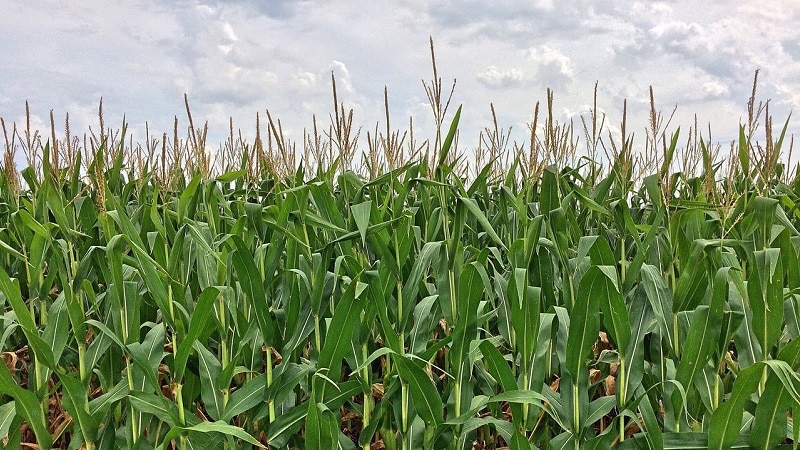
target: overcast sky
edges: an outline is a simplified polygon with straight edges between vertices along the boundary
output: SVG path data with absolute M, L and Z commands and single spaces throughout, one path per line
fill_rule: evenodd
M 761 2 L 729 1 L 553 1 L 549 0 L 488 2 L 403 0 L 394 2 L 329 0 L 321 1 L 244 0 L 225 2 L 177 1 L 2 1 L 0 37 L 0 118 L 21 123 L 27 99 L 36 123 L 46 123 L 51 108 L 59 125 L 69 111 L 73 134 L 95 125 L 98 102 L 102 96 L 107 125 L 120 125 L 124 113 L 136 137 L 142 139 L 145 120 L 156 133 L 171 131 L 173 115 L 186 127 L 183 93 L 188 93 L 195 123 L 208 120 L 215 148 L 225 138 L 229 115 L 248 137 L 254 134 L 255 113 L 269 111 L 280 118 L 288 135 L 299 139 L 315 113 L 326 122 L 332 107 L 330 73 L 335 72 L 340 99 L 355 109 L 355 123 L 368 130 L 383 122 L 383 88 L 388 86 L 393 128 L 404 126 L 413 115 L 417 138 L 430 136 L 430 112 L 421 80 L 431 78 L 429 36 L 435 41 L 438 70 L 447 85 L 454 78 L 458 80 L 453 102 L 464 106 L 460 146 L 473 149 L 478 141 L 478 132 L 491 123 L 490 103 L 494 103 L 500 125 L 514 128 L 513 138 L 524 142 L 536 100 L 545 103 L 547 87 L 554 88 L 556 116 L 561 122 L 588 112 L 595 80 L 599 82 L 598 106 L 607 113 L 610 125 L 620 122 L 622 100 L 627 98 L 630 124 L 641 147 L 649 108 L 648 87 L 653 85 L 657 106 L 668 113 L 677 105 L 675 124 L 687 130 L 695 113 L 703 127 L 710 122 L 714 141 L 730 141 L 744 117 L 755 69 L 760 69 L 759 98 L 770 99 L 772 111 L 780 125 L 793 109 L 790 132 L 800 132 L 800 3 L 796 0 Z

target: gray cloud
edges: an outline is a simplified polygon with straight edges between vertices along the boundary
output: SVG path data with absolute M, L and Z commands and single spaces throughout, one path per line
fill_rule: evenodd
M 552 0 L 503 2 L 489 7 L 483 2 L 403 0 L 388 5 L 375 2 L 250 0 L 157 2 L 146 0 L 120 5 L 91 0 L 79 3 L 52 2 L 8 3 L 0 58 L 7 62 L 0 94 L 0 115 L 8 121 L 19 117 L 27 98 L 38 116 L 45 118 L 52 107 L 61 116 L 69 110 L 75 128 L 94 122 L 97 103 L 102 96 L 109 123 L 120 123 L 123 111 L 139 135 L 146 119 L 154 128 L 170 130 L 174 114 L 183 121 L 182 93 L 188 92 L 195 116 L 210 121 L 213 137 L 225 136 L 229 115 L 248 132 L 257 112 L 269 110 L 282 119 L 284 129 L 298 139 L 313 114 L 325 121 L 332 106 L 330 73 L 335 72 L 341 100 L 356 110 L 356 121 L 369 129 L 383 119 L 383 87 L 388 86 L 393 125 L 407 124 L 408 114 L 415 114 L 415 130 L 421 136 L 432 127 L 420 79 L 430 79 L 429 35 L 435 38 L 439 73 L 445 81 L 459 79 L 453 104 L 464 104 L 462 142 L 475 142 L 478 131 L 490 123 L 489 102 L 494 103 L 501 125 L 513 126 L 524 140 L 525 123 L 548 86 L 555 90 L 560 120 L 567 120 L 590 101 L 595 81 L 599 81 L 599 102 L 609 114 L 609 123 L 619 122 L 622 102 L 627 97 L 631 127 L 641 131 L 646 121 L 650 84 L 654 87 L 657 104 L 668 110 L 679 104 L 675 125 L 692 125 L 695 112 L 701 120 L 710 120 L 720 139 L 734 134 L 751 89 L 754 70 L 761 69 L 759 93 L 772 100 L 776 119 L 800 106 L 800 15 L 789 0 L 755 6 L 710 0 L 701 8 L 686 0 L 663 2 L 610 0 L 601 5 L 585 0 L 556 4 Z

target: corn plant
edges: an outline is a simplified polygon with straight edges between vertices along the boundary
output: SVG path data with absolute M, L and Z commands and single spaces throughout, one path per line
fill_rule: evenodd
M 537 107 L 529 144 L 504 161 L 507 139 L 496 123 L 486 143 L 490 161 L 470 172 L 457 146 L 460 106 L 450 117 L 434 62 L 434 80 L 425 86 L 433 107 L 437 134 L 423 144 L 389 128 L 372 136 L 362 169 L 354 167 L 358 141 L 350 114 L 337 101 L 329 132 L 308 137 L 302 162 L 289 158 L 293 148 L 270 115 L 266 142 L 246 143 L 232 133 L 215 170 L 204 147 L 206 129 L 189 124 L 189 138 L 167 137 L 140 145 L 124 141 L 125 132 L 105 129 L 83 141 L 33 138 L 26 141 L 14 126 L 6 142 L 0 185 L 0 306 L 2 313 L 0 388 L 0 433 L 5 448 L 210 448 L 428 449 L 507 448 L 797 448 L 799 433 L 792 420 L 800 410 L 800 182 L 778 158 L 783 152 L 789 120 L 774 140 L 768 112 L 766 145 L 754 138 L 759 109 L 751 97 L 749 115 L 726 161 L 694 132 L 685 149 L 679 148 L 680 130 L 666 134 L 655 111 L 644 154 L 635 149 L 632 136 L 605 137 L 595 115 L 585 133 L 592 157 L 577 158 L 572 128 L 554 121 L 551 91 L 541 136 Z M 12 162 L 18 145 L 26 150 L 30 166 L 18 173 Z M 695 167 L 680 163 L 680 152 L 701 163 Z M 605 161 L 595 150 L 609 147 Z

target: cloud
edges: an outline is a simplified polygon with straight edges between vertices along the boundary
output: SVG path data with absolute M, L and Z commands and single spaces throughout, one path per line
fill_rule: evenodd
M 519 86 L 526 77 L 523 72 L 515 68 L 503 69 L 494 65 L 490 65 L 486 69 L 477 74 L 477 79 L 487 86 L 494 88 L 509 88 Z
M 453 0 L 445 0 L 428 3 L 427 12 L 434 20 L 439 25 L 450 28 L 461 28 L 470 24 L 496 21 L 500 24 L 510 22 L 522 17 L 529 17 L 534 13 L 553 10 L 553 2 L 548 0 L 530 1 L 509 1 L 490 4 L 477 0 L 467 0 L 463 1 Z
M 353 85 L 352 87 L 350 72 L 347 67 L 344 63 L 340 61 L 335 60 L 331 62 L 330 67 L 331 72 L 337 77 L 337 91 L 343 91 L 349 93 L 353 93 Z
M 707 50 L 707 46 L 703 48 L 707 42 L 702 36 L 702 27 L 696 23 L 690 22 L 690 23 L 679 21 L 668 21 L 659 23 L 648 30 L 651 37 L 655 41 L 666 47 L 673 48 L 684 49 L 690 51 Z
M 306 71 L 306 72 L 295 73 L 292 77 L 294 84 L 301 89 L 307 89 L 312 90 L 317 87 L 317 76 L 314 74 Z
M 721 97 L 727 95 L 729 92 L 729 87 L 726 85 L 718 81 L 707 81 L 702 85 L 702 89 L 706 97 Z
M 342 0 L 258 0 L 160 2 L 140 0 L 135 7 L 102 4 L 97 0 L 76 3 L 39 1 L 27 6 L 15 1 L 5 7 L 0 56 L 7 62 L 0 92 L 0 117 L 17 118 L 27 98 L 38 115 L 45 117 L 50 108 L 92 124 L 95 120 L 97 102 L 102 95 L 109 123 L 120 122 L 123 111 L 136 131 L 148 120 L 152 130 L 171 129 L 174 114 L 183 121 L 183 92 L 189 93 L 195 122 L 204 117 L 212 125 L 211 140 L 226 134 L 229 115 L 247 131 L 257 113 L 268 109 L 281 119 L 285 131 L 299 137 L 313 115 L 326 120 L 332 106 L 330 76 L 334 71 L 340 100 L 356 110 L 355 122 L 369 128 L 383 119 L 383 88 L 388 87 L 393 126 L 404 126 L 413 112 L 417 138 L 432 130 L 429 107 L 420 80 L 431 76 L 428 36 L 435 38 L 438 73 L 447 89 L 452 78 L 459 79 L 452 105 L 463 104 L 462 143 L 470 142 L 491 120 L 489 102 L 494 104 L 501 126 L 513 126 L 522 136 L 536 101 L 543 101 L 546 86 L 556 90 L 556 111 L 578 111 L 591 97 L 596 79 L 599 83 L 599 105 L 607 110 L 609 124 L 620 121 L 622 100 L 627 97 L 630 121 L 643 120 L 630 128 L 641 129 L 649 111 L 649 85 L 654 87 L 657 105 L 680 105 L 675 125 L 693 123 L 693 114 L 713 119 L 719 135 L 734 134 L 751 88 L 753 72 L 761 68 L 759 93 L 772 100 L 776 117 L 800 108 L 800 16 L 789 2 L 731 4 L 721 0 L 707 1 L 701 9 L 687 0 L 663 2 L 609 0 L 601 5 L 587 0 L 573 0 L 560 5 L 550 0 L 501 2 L 400 0 L 391 4 Z
M 570 58 L 560 51 L 547 45 L 541 45 L 529 50 L 529 57 L 535 68 L 538 79 L 546 86 L 555 89 L 563 89 L 574 79 L 574 73 L 573 64 Z
M 295 16 L 299 7 L 304 3 L 310 2 L 303 2 L 284 0 L 233 0 L 228 2 L 238 4 L 241 8 L 253 11 L 260 15 L 282 20 L 287 20 Z M 218 5 L 225 3 L 223 2 L 217 2 Z

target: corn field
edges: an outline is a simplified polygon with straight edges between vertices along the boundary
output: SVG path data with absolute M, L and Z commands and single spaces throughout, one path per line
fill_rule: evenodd
M 507 132 L 494 124 L 484 132 L 474 156 L 458 151 L 459 108 L 453 112 L 434 63 L 434 80 L 425 84 L 438 130 L 425 141 L 389 126 L 362 136 L 336 95 L 329 129 L 318 132 L 317 121 L 299 144 L 283 137 L 280 123 L 268 113 L 265 135 L 248 144 L 234 132 L 215 156 L 205 151 L 206 128 L 194 126 L 187 103 L 188 135 L 181 139 L 177 118 L 174 133 L 137 145 L 104 125 L 80 139 L 70 135 L 68 119 L 64 137 L 4 125 L 5 157 L 0 182 L 0 352 L 0 437 L 5 448 L 134 449 L 368 449 L 797 448 L 800 432 L 792 420 L 800 407 L 800 176 L 782 156 L 792 151 L 787 121 L 775 138 L 767 104 L 756 104 L 755 88 L 738 138 L 727 155 L 697 132 L 664 131 L 667 120 L 653 109 L 645 144 L 635 148 L 632 135 L 607 133 L 596 114 L 583 121 L 583 140 L 574 137 L 573 125 L 555 122 L 550 91 L 540 124 L 538 104 L 526 145 L 509 145 Z M 18 147 L 24 151 L 29 166 L 18 173 L 14 161 Z

